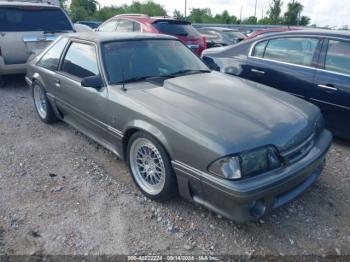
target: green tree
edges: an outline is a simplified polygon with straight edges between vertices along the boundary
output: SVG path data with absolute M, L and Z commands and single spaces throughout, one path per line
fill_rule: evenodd
M 119 14 L 130 13 L 135 13 L 146 14 L 150 16 L 166 16 L 167 14 L 166 10 L 160 5 L 153 2 L 154 1 L 150 1 L 144 2 L 142 3 L 138 1 L 134 1 L 131 5 L 126 5 L 126 4 L 118 6 L 106 6 L 97 11 L 94 15 L 93 18 L 100 21 L 104 21 L 114 16 Z
M 238 22 L 237 17 L 233 15 L 230 15 L 228 11 L 224 10 L 221 14 L 216 14 L 214 17 L 211 12 L 211 9 L 207 8 L 202 8 L 204 9 L 198 8 L 193 8 L 188 18 L 192 23 L 208 23 L 229 24 L 234 24 Z
M 269 9 L 267 12 L 267 13 L 269 20 L 266 20 L 264 21 L 269 22 L 269 24 L 280 24 L 282 19 L 281 18 L 281 11 L 283 4 L 284 3 L 280 0 L 272 0 L 272 2 L 269 7 Z
M 60 6 L 65 9 L 67 9 L 67 0 L 60 0 L 59 3 L 60 1 Z
M 173 12 L 173 17 L 177 18 L 179 20 L 185 20 L 185 16 L 178 10 L 176 8 Z
M 125 12 L 128 13 L 137 13 L 146 14 L 150 16 L 167 16 L 167 13 L 165 9 L 160 5 L 152 1 L 148 1 L 144 3 L 142 3 L 138 1 L 134 1 L 130 6 L 124 6 L 125 8 Z
M 300 23 L 300 16 L 303 9 L 304 8 L 302 4 L 297 1 L 293 0 L 289 3 L 288 2 L 288 7 L 287 11 L 284 15 L 284 24 L 289 25 L 299 25 Z M 306 16 L 303 21 L 305 24 L 306 20 L 308 24 L 310 20 L 307 21 Z
M 93 18 L 99 21 L 105 21 L 114 16 L 120 14 L 125 13 L 124 9 L 123 7 L 119 7 L 107 6 L 108 7 L 103 7 L 95 13 L 94 17 Z
M 243 20 L 242 23 L 243 24 L 257 24 L 257 17 L 253 16 L 251 16 L 248 18 Z
M 210 8 L 202 8 L 204 9 L 198 8 L 193 8 L 190 13 L 188 20 L 192 22 L 193 23 L 212 23 L 213 19 L 212 15 L 211 10 Z
M 94 15 L 97 9 L 97 1 L 95 0 L 72 0 L 70 6 L 70 13 L 71 19 L 75 22 L 79 20 L 83 20 L 88 19 Z
M 311 20 L 310 18 L 306 16 L 302 16 L 299 23 L 300 26 L 307 26 L 309 25 Z
M 261 19 L 258 21 L 258 24 L 266 25 L 273 24 L 270 18 L 269 17 L 265 17 Z
M 228 24 L 233 24 L 237 23 L 237 17 L 233 15 L 231 16 L 227 10 L 224 10 L 221 14 L 217 15 L 214 17 L 215 23 Z

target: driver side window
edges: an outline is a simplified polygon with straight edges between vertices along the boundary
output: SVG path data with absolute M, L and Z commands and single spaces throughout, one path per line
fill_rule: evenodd
M 273 39 L 263 42 L 257 44 L 254 49 L 253 56 L 267 59 L 282 62 L 299 65 L 312 66 L 312 62 L 315 54 L 319 39 L 313 38 L 306 38 L 298 37 L 300 38 L 288 37 L 283 38 Z
M 96 50 L 94 45 L 76 42 L 72 42 L 65 56 L 61 70 L 61 71 L 79 79 L 99 75 L 99 71 L 98 67 L 97 60 Z

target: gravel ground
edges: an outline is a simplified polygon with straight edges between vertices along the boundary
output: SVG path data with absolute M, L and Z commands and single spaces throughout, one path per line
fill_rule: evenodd
M 30 92 L 21 76 L 10 78 L 7 86 L 0 90 L 0 254 L 35 255 L 107 254 L 207 254 L 272 255 L 304 255 L 311 254 L 323 256 L 341 254 L 350 255 L 350 144 L 340 140 L 335 141 L 329 153 L 325 170 L 316 185 L 300 198 L 258 221 L 244 224 L 236 224 L 209 211 L 178 198 L 165 203 L 160 203 L 148 200 L 135 187 L 124 163 L 120 161 L 112 154 L 80 133 L 63 123 L 48 126 L 41 122 L 35 113 Z

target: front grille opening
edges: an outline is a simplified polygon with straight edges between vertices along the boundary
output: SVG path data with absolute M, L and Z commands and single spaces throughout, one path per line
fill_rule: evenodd
M 305 140 L 300 144 L 282 153 L 281 154 L 286 164 L 291 164 L 296 162 L 306 156 L 311 150 L 314 145 L 315 139 L 315 134 L 313 134 Z

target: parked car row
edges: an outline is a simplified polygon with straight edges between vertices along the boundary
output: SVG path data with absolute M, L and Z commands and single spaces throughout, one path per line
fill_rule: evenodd
M 265 36 L 247 41 L 231 47 L 208 50 L 204 52 L 203 59 L 210 68 L 227 74 L 237 76 L 270 86 L 302 98 L 320 107 L 326 120 L 326 126 L 339 136 L 350 139 L 350 33 L 332 30 L 299 30 Z
M 202 27 L 197 30 L 204 36 L 205 36 L 207 48 L 218 47 L 226 46 L 228 45 L 232 45 L 238 43 L 246 38 L 246 36 L 242 33 L 237 30 L 219 27 Z
M 179 39 L 186 45 L 195 53 L 200 56 L 202 52 L 206 47 L 206 41 L 204 37 L 192 26 L 190 22 L 178 20 L 173 18 L 165 17 L 150 17 L 146 15 L 138 14 L 125 14 L 115 16 L 105 22 L 99 27 L 98 27 L 97 31 L 102 32 L 136 32 L 153 33 L 170 35 L 175 36 Z

